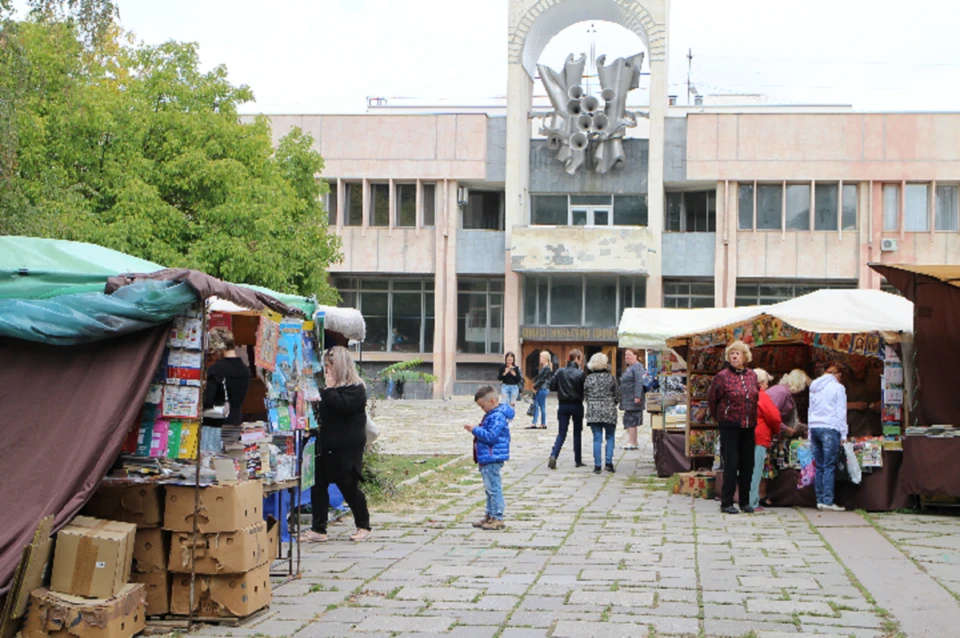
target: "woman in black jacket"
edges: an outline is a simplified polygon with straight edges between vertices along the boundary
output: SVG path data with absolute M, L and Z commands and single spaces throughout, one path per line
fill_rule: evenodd
M 316 449 L 315 468 L 316 481 L 311 490 L 313 514 L 312 529 L 304 534 L 304 540 L 314 542 L 327 542 L 327 518 L 329 507 L 328 484 L 335 483 L 352 511 L 357 529 L 349 540 L 365 541 L 371 535 L 370 518 L 365 496 L 359 486 L 362 475 L 363 453 L 366 442 L 366 392 L 349 352 L 343 346 L 335 346 L 324 354 L 324 376 L 327 387 L 322 391 L 318 411 L 320 426 Z

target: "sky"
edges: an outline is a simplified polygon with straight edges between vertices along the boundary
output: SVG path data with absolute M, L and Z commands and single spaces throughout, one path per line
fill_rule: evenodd
M 148 44 L 172 39 L 199 42 L 203 66 L 226 64 L 232 83 L 251 85 L 257 100 L 240 108 L 245 113 L 354 113 L 366 111 L 366 97 L 386 97 L 389 104 L 481 104 L 506 94 L 507 0 L 163 0 L 118 0 L 122 25 Z M 849 104 L 862 111 L 960 110 L 960 49 L 957 45 L 960 4 L 952 0 L 917 0 L 907 3 L 884 0 L 673 0 L 669 43 L 670 91 L 685 104 L 688 67 L 687 52 L 692 49 L 691 82 L 702 95 L 763 93 L 772 104 Z M 596 35 L 588 35 L 589 23 L 579 23 L 558 34 L 546 48 L 540 62 L 559 69 L 568 53 L 588 52 L 593 37 L 597 53 L 616 57 L 644 50 L 639 37 L 612 23 L 595 23 Z

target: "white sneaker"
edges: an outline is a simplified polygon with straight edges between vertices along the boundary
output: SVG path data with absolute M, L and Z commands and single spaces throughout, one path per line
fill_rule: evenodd
M 821 508 L 823 510 L 839 512 L 847 511 L 845 508 L 835 504 L 823 504 Z
M 821 503 L 817 503 L 816 508 L 818 510 L 822 510 L 824 509 L 824 505 Z

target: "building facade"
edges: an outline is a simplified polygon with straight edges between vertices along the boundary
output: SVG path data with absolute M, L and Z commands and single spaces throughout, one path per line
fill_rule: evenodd
M 364 115 L 279 115 L 270 117 L 277 140 L 295 126 L 313 135 L 325 163 L 330 228 L 342 238 L 344 259 L 330 269 L 345 304 L 362 310 L 369 329 L 362 360 L 373 366 L 420 357 L 439 379 L 432 391 L 437 398 L 469 393 L 494 378 L 505 351 L 515 351 L 527 374 L 534 373 L 536 352 L 546 348 L 562 361 L 571 348 L 616 354 L 616 328 L 623 308 L 638 306 L 688 308 L 772 303 L 825 287 L 884 287 L 867 262 L 960 264 L 960 113 L 857 113 L 848 108 L 804 107 L 672 106 L 666 88 L 668 1 L 512 0 L 511 4 L 507 108 L 485 112 L 373 107 Z M 623 141 L 627 165 L 602 175 L 584 170 L 569 176 L 532 123 L 534 65 L 551 36 L 585 18 L 617 22 L 639 34 L 649 53 L 649 124 Z

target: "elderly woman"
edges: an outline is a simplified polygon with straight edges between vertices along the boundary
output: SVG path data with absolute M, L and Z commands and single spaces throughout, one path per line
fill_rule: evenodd
M 590 359 L 587 365 L 588 372 L 584 384 L 584 397 L 586 405 L 585 419 L 593 434 L 594 462 L 594 474 L 601 474 L 601 446 L 604 436 L 606 437 L 605 468 L 608 472 L 615 472 L 613 460 L 618 413 L 617 408 L 620 401 L 620 391 L 616 380 L 610 372 L 608 357 L 602 353 L 596 353 Z
M 767 394 L 779 411 L 783 425 L 783 432 L 789 437 L 793 437 L 795 429 L 799 426 L 799 419 L 794 397 L 803 393 L 811 385 L 811 380 L 807 373 L 800 369 L 795 369 L 783 376 L 778 384 L 768 389 Z
M 757 424 L 755 431 L 755 447 L 754 464 L 750 489 L 749 507 L 756 511 L 761 511 L 759 495 L 759 488 L 768 451 L 772 441 L 780 432 L 782 423 L 780 411 L 774 404 L 767 392 L 772 377 L 768 372 L 762 369 L 755 369 L 759 385 Z
M 540 368 L 534 383 L 534 404 L 532 424 L 526 429 L 546 429 L 546 402 L 553 373 L 552 362 L 552 358 L 549 352 L 544 350 L 540 352 L 539 359 Z M 541 423 L 539 427 L 536 423 L 537 419 L 539 413 Z
M 329 508 L 328 486 L 332 483 L 336 484 L 353 513 L 357 530 L 349 539 L 357 542 L 366 540 L 371 534 L 370 517 L 365 496 L 359 486 L 362 475 L 363 453 L 366 442 L 366 390 L 348 350 L 341 346 L 335 346 L 324 354 L 324 378 L 327 386 L 322 391 L 318 411 L 320 426 L 315 461 L 315 483 L 311 490 L 313 517 L 311 530 L 303 534 L 303 540 L 311 542 L 327 542 L 327 516 Z
M 629 348 L 624 352 L 625 371 L 621 378 L 620 387 L 621 393 L 620 408 L 624 411 L 623 418 L 623 427 L 627 430 L 628 442 L 623 449 L 632 450 L 638 449 L 638 429 L 643 420 L 644 399 L 646 387 L 648 380 L 646 368 L 640 363 L 640 350 Z
M 756 426 L 759 385 L 756 374 L 745 366 L 753 359 L 749 348 L 743 341 L 733 341 L 725 350 L 726 365 L 712 380 L 708 393 L 708 406 L 710 413 L 719 425 L 722 463 L 724 472 L 721 496 L 721 512 L 728 514 L 739 514 L 733 503 L 734 493 L 738 490 L 741 509 L 748 514 L 754 511 L 748 502 L 753 471 L 755 448 L 754 430 Z

